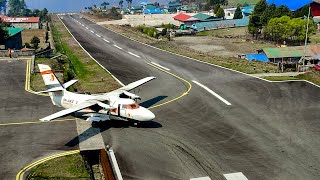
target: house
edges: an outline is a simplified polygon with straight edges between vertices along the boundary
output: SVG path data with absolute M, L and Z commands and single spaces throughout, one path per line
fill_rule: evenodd
M 209 21 L 217 19 L 216 17 L 201 13 L 198 13 L 198 14 L 191 16 L 198 19 L 200 19 L 200 21 Z
M 224 9 L 225 17 L 225 19 L 233 19 L 234 17 L 235 12 L 237 8 L 226 8 L 228 9 Z
M 21 32 L 25 29 L 21 28 L 7 28 L 7 29 L 9 33 L 9 38 L 7 38 L 4 44 L 5 48 L 6 49 L 10 48 L 11 49 L 22 49 L 22 36 Z
M 142 7 L 140 6 L 131 6 L 130 11 L 131 14 L 138 14 L 142 13 Z
M 0 18 L 5 22 L 11 24 L 11 26 L 16 28 L 33 29 L 40 29 L 41 27 L 41 22 L 39 17 L 9 17 L 2 15 L 0 15 Z
M 182 24 L 186 24 L 184 25 L 190 26 L 194 24 L 195 22 L 200 21 L 200 19 L 193 17 L 183 13 L 181 13 L 173 17 L 175 21 L 176 20 L 179 21 L 180 26 Z
M 179 3 L 175 4 L 171 3 L 173 4 L 169 3 L 167 6 L 168 12 L 172 12 L 170 13 L 175 12 L 179 11 L 178 10 L 182 5 Z
M 255 6 L 251 5 L 252 6 L 245 6 L 241 8 L 242 13 L 244 18 L 247 17 L 249 17 L 252 13 L 254 9 Z

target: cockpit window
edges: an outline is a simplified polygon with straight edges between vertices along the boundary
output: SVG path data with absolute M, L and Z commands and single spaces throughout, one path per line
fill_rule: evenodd
M 125 109 L 138 109 L 140 107 L 137 103 L 133 103 L 133 104 L 122 105 L 122 108 Z

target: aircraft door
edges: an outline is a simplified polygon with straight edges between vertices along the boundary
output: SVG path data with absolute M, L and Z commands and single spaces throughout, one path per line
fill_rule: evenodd
M 126 115 L 126 105 L 122 105 L 124 104 L 120 105 L 119 106 L 119 116 L 125 119 L 127 118 Z

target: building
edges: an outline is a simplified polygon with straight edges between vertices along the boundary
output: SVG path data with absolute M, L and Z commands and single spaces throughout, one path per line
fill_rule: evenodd
M 21 28 L 7 28 L 7 29 L 9 33 L 9 38 L 6 40 L 4 44 L 5 48 L 6 49 L 10 48 L 11 49 L 20 49 L 18 50 L 22 49 L 23 45 L 22 47 L 22 36 L 21 32 L 25 29 Z
M 2 15 L 0 15 L 0 18 L 5 22 L 10 23 L 12 27 L 18 28 L 31 29 L 40 29 L 41 27 L 41 22 L 39 17 L 9 17 Z
M 180 26 L 182 24 L 188 25 L 186 26 L 191 26 L 195 23 L 201 20 L 199 19 L 186 14 L 182 13 L 179 14 L 173 17 L 175 21 L 176 20 L 179 21 Z
M 217 19 L 216 17 L 201 13 L 198 13 L 198 14 L 191 16 L 198 19 L 200 19 L 200 21 L 209 21 Z
M 225 17 L 225 19 L 233 19 L 234 17 L 235 12 L 237 8 L 226 8 L 228 9 L 224 9 Z
M 320 45 L 308 45 L 306 48 L 306 52 L 304 46 L 293 46 L 289 47 L 269 48 L 264 48 L 261 54 L 247 54 L 247 59 L 250 60 L 254 59 L 255 60 L 259 61 L 276 63 L 283 62 L 299 62 L 300 59 L 305 55 L 306 58 L 311 58 L 320 55 Z M 267 61 L 266 59 L 267 56 Z
M 249 17 L 252 13 L 254 9 L 255 6 L 251 5 L 252 6 L 245 6 L 241 8 L 242 13 L 244 18 Z

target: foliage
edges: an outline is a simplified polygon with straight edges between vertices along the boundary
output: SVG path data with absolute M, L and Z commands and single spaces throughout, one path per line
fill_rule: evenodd
M 158 38 L 159 35 L 158 34 L 156 28 L 152 27 L 147 27 L 144 25 L 139 25 L 137 28 L 139 31 L 143 33 L 148 35 L 149 36 L 154 38 Z
M 123 2 L 125 1 L 121 0 L 119 2 L 120 9 L 121 8 L 122 10 L 123 6 Z
M 46 31 L 45 38 L 45 42 L 47 43 L 49 39 L 49 35 L 48 31 Z
M 33 45 L 34 49 L 38 49 L 39 43 L 40 43 L 40 39 L 36 36 L 35 36 L 31 39 L 30 43 Z
M 239 5 L 238 7 L 237 5 L 237 8 L 235 12 L 233 20 L 234 19 L 242 19 L 243 17 L 242 12 Z
M 309 4 L 305 6 L 304 6 L 301 8 L 293 12 L 293 16 L 294 18 L 303 17 L 307 17 L 309 12 L 309 9 L 310 5 Z
M 108 2 L 103 2 L 102 4 L 101 2 L 101 7 L 104 9 L 106 9 L 107 6 L 110 5 Z
M 251 16 L 250 16 L 248 28 L 249 33 L 256 37 L 257 38 L 261 31 L 263 26 L 262 18 L 261 17 L 265 10 L 266 10 L 267 6 L 266 0 L 260 0 L 256 5 L 253 11 Z
M 167 29 L 173 29 L 174 27 L 174 25 L 169 23 L 170 24 L 164 24 L 162 23 L 161 27 Z
M 264 32 L 267 39 L 275 41 L 280 41 L 299 42 L 303 42 L 305 39 L 307 19 L 296 18 L 292 18 L 292 19 L 288 16 L 283 16 L 279 18 L 272 18 L 268 23 L 266 27 Z M 316 31 L 315 27 L 312 20 L 310 21 L 309 22 L 309 26 L 308 37 Z
M 218 8 L 220 9 L 218 10 L 216 16 L 219 18 L 224 18 L 225 14 L 223 9 L 222 8 Z
M 126 0 L 128 7 L 131 7 L 132 1 L 133 0 Z
M 213 8 L 214 14 L 218 14 L 217 13 L 220 8 L 220 5 L 219 4 L 215 4 L 217 5 L 214 5 L 214 10 Z
M 31 46 L 27 41 L 24 45 L 24 47 L 29 48 L 31 48 Z
M 7 29 L 5 29 L 6 25 L 1 19 L 0 17 L 0 44 L 3 44 L 6 38 L 7 39 L 9 37 L 9 33 Z
M 23 10 L 26 9 L 27 6 L 26 5 L 24 0 L 9 0 L 9 3 L 10 9 L 8 13 L 9 16 L 16 16 L 20 15 Z
M 122 15 L 119 13 L 115 7 L 112 7 L 111 9 L 106 12 L 103 12 L 95 10 L 93 11 L 98 14 L 96 15 L 100 18 L 109 18 L 115 20 L 117 20 L 122 19 Z

